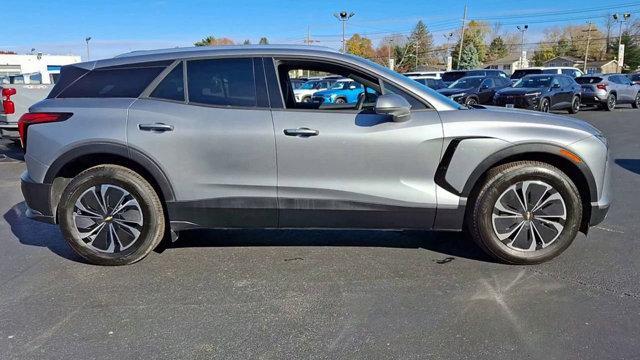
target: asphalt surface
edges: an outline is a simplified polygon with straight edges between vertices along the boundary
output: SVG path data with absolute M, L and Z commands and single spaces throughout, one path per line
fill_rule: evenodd
M 188 233 L 178 242 L 136 264 L 123 267 L 101 267 L 84 264 L 64 242 L 57 227 L 31 221 L 23 215 L 25 207 L 17 179 L 24 168 L 18 149 L 3 142 L 0 148 L 0 184 L 0 359 L 103 359 L 200 358 L 241 359 L 256 358 L 353 359 L 357 358 L 628 359 L 640 357 L 640 248 L 638 244 L 640 209 L 640 111 L 621 106 L 615 113 L 588 110 L 576 115 L 600 128 L 610 140 L 614 162 L 613 177 L 615 203 L 605 222 L 579 238 L 560 258 L 538 266 L 510 266 L 491 262 L 477 247 L 457 233 L 347 231 L 204 231 Z

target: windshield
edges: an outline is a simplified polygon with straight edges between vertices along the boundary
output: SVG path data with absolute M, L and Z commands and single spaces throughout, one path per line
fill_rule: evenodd
M 552 76 L 525 76 L 512 87 L 517 88 L 535 88 L 550 87 L 552 79 Z
M 640 74 L 633 74 L 635 75 L 631 75 L 631 80 L 636 81 L 640 80 Z
M 517 70 L 511 75 L 511 79 L 519 79 L 527 75 L 534 74 L 541 74 L 543 70 L 537 69 L 525 69 L 521 70 Z
M 301 87 L 300 85 L 300 89 L 309 90 L 313 89 L 317 89 L 320 82 L 318 81 L 306 81 Z
M 448 88 L 455 89 L 463 89 L 470 88 L 479 87 L 483 79 L 481 78 L 462 78 L 449 85 Z

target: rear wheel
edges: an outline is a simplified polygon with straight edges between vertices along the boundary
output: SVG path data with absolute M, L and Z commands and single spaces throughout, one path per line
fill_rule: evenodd
M 499 260 L 515 264 L 532 264 L 544 262 L 557 256 L 569 246 L 576 236 L 581 222 L 582 210 L 580 195 L 575 185 L 562 171 L 548 164 L 532 161 L 522 161 L 502 165 L 491 170 L 472 202 L 467 218 L 469 230 L 474 240 L 489 254 Z
M 640 92 L 636 95 L 635 100 L 632 104 L 632 107 L 636 109 L 640 108 Z
M 550 103 L 548 98 L 543 98 L 540 103 L 540 109 L 538 109 L 542 112 L 549 112 L 550 110 Z
M 337 98 L 335 101 L 336 104 L 345 104 L 346 102 L 347 101 L 343 98 Z
M 58 217 L 62 233 L 67 242 L 75 252 L 92 263 L 100 265 L 123 265 L 133 263 L 143 258 L 159 244 L 165 232 L 165 219 L 162 205 L 158 196 L 150 184 L 138 174 L 122 166 L 110 165 L 101 165 L 83 171 L 73 179 L 63 192 L 58 209 Z
M 604 106 L 604 109 L 608 111 L 612 111 L 614 110 L 617 103 L 617 100 L 615 95 L 613 94 L 609 94 L 609 97 L 608 95 L 607 100 Z
M 580 108 L 580 99 L 578 96 L 574 96 L 572 100 L 571 107 L 569 110 L 570 115 L 571 114 L 575 114 L 579 112 Z

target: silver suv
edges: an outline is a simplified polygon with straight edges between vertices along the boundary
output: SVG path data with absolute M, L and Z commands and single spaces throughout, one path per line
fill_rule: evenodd
M 63 67 L 61 79 L 46 99 L 34 105 L 20 120 L 20 135 L 26 151 L 27 170 L 22 176 L 22 189 L 32 218 L 59 224 L 66 241 L 79 254 L 94 264 L 113 265 L 129 264 L 143 258 L 165 238 L 176 240 L 180 231 L 197 228 L 310 228 L 466 230 L 483 249 L 501 261 L 519 264 L 539 263 L 558 255 L 569 246 L 579 232 L 602 221 L 610 205 L 608 146 L 602 134 L 588 123 L 562 116 L 507 109 L 466 108 L 406 77 L 364 59 L 322 48 L 286 46 L 192 48 L 130 53 L 119 57 Z M 289 75 L 298 70 L 336 74 L 361 83 L 365 90 L 352 103 L 296 103 Z
M 618 74 L 605 74 L 603 75 L 595 75 L 585 76 L 575 79 L 581 86 L 581 102 L 585 105 L 596 105 L 603 109 L 610 111 L 614 110 L 617 104 L 629 104 L 636 109 L 640 107 L 640 85 L 634 84 L 626 75 Z

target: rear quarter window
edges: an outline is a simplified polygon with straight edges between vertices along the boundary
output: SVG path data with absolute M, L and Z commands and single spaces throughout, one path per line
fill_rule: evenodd
M 137 98 L 142 92 L 164 69 L 164 67 L 156 66 L 151 67 L 109 68 L 92 70 L 65 89 L 56 97 L 63 98 Z
M 237 58 L 233 59 L 222 59 L 192 60 L 187 62 L 188 92 L 189 102 L 212 105 L 252 107 L 257 106 L 257 98 L 253 62 L 251 58 Z
M 584 77 L 579 77 L 574 80 L 579 84 L 595 84 L 601 82 L 603 79 L 599 77 L 594 77 L 582 76 Z

